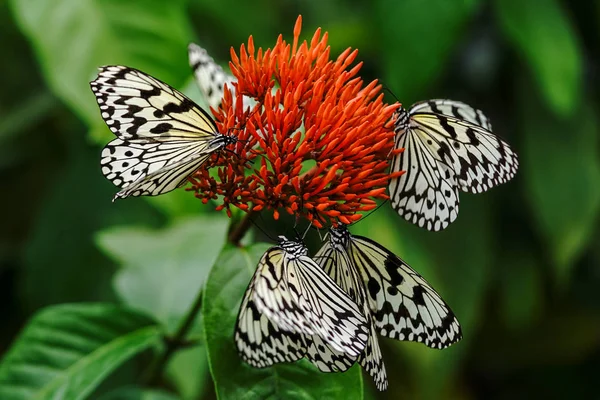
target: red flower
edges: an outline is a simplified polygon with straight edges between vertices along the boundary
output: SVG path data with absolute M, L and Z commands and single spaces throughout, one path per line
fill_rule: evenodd
M 327 45 L 328 34 L 317 29 L 310 43 L 298 44 L 302 20 L 299 16 L 294 29 L 294 39 L 291 47 L 280 35 L 273 49 L 255 51 L 253 37 L 249 38 L 247 49 L 242 45 L 238 56 L 232 48 L 230 68 L 238 82 L 233 84 L 236 93 L 235 100 L 230 90 L 226 90 L 221 107 L 214 112 L 220 132 L 238 135 L 239 140 L 233 152 L 222 152 L 211 160 L 207 166 L 218 168 L 218 180 L 211 176 L 206 168 L 200 170 L 191 178 L 196 196 L 206 202 L 210 199 L 220 199 L 219 209 L 226 208 L 230 216 L 230 205 L 245 210 L 272 209 L 277 220 L 281 208 L 292 214 L 305 216 L 318 228 L 329 222 L 348 224 L 361 218 L 358 212 L 371 210 L 376 206 L 375 199 L 387 199 L 385 192 L 389 180 L 401 173 L 388 174 L 388 158 L 393 154 L 394 138 L 392 115 L 399 105 L 385 105 L 380 86 L 376 80 L 365 86 L 358 75 L 362 62 L 351 67 L 358 52 L 349 48 L 334 61 L 329 59 L 330 49 Z M 257 103 L 251 110 L 244 109 L 242 95 L 255 99 Z

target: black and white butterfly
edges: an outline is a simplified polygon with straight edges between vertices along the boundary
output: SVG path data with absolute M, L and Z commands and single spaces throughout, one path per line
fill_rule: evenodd
M 322 371 L 344 371 L 350 367 L 365 348 L 368 336 L 366 319 L 357 305 L 308 255 L 308 250 L 303 244 L 280 237 L 279 245 L 271 248 L 265 252 L 245 293 L 238 316 L 235 333 L 235 341 L 241 358 L 250 365 L 261 368 L 277 363 L 295 361 L 305 356 Z
M 440 349 L 447 347 L 461 339 L 462 335 L 460 326 L 455 316 L 449 307 L 434 289 L 415 271 L 403 261 L 384 247 L 366 237 L 351 235 L 345 224 L 329 230 L 329 239 L 314 257 L 328 275 L 359 305 L 369 324 L 369 336 L 365 349 L 358 359 L 359 363 L 373 378 L 378 389 L 385 390 L 388 384 L 386 371 L 378 341 L 377 334 L 399 340 L 420 342 L 430 347 Z
M 115 199 L 131 196 L 159 195 L 185 185 L 187 178 L 201 167 L 213 153 L 237 142 L 237 137 L 220 134 L 214 120 L 203 110 L 183 94 L 166 84 L 138 70 L 123 66 L 106 66 L 101 68 L 98 77 L 89 84 L 95 95 L 103 118 L 109 128 L 117 138 L 106 145 L 102 152 L 101 159 L 102 174 L 122 190 L 115 195 Z
M 225 84 L 227 84 L 228 88 L 233 91 L 233 83 L 237 81 L 234 76 L 224 71 L 222 67 L 214 61 L 205 49 L 194 43 L 189 43 L 188 50 L 189 63 L 194 73 L 195 79 L 200 90 L 210 107 L 217 108 L 220 106 L 224 93 Z M 243 100 L 244 109 L 253 107 L 256 103 L 254 100 L 244 95 Z
M 459 205 L 459 190 L 474 193 L 480 193 L 509 180 L 515 175 L 518 168 L 518 158 L 509 145 L 492 133 L 490 120 L 480 111 L 461 102 L 449 100 L 430 100 L 415 104 L 408 111 L 402 108 L 395 113 L 395 149 L 405 148 L 403 152 L 395 156 L 392 162 L 391 171 L 407 171 L 401 176 L 391 180 L 388 188 L 393 208 L 408 221 L 429 230 L 436 231 L 444 229 L 457 218 Z

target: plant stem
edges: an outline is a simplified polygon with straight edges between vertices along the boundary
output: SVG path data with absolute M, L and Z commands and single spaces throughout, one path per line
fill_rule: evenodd
M 251 212 L 246 213 L 240 222 L 236 227 L 232 229 L 228 236 L 228 242 L 238 247 L 241 247 L 240 241 L 244 236 L 248 230 L 251 226 L 252 222 L 252 218 L 257 212 L 249 211 Z
M 148 381 L 152 384 L 157 385 L 161 377 L 168 362 L 175 352 L 186 345 L 186 337 L 189 331 L 192 327 L 195 319 L 202 305 L 203 291 L 201 288 L 198 293 L 193 303 L 175 334 L 171 337 L 167 338 L 165 351 L 160 358 L 151 367 Z M 233 228 L 228 236 L 228 241 L 236 246 L 241 247 L 240 242 L 248 230 L 251 226 L 252 221 L 251 219 L 254 214 L 251 210 L 243 218 L 238 225 Z

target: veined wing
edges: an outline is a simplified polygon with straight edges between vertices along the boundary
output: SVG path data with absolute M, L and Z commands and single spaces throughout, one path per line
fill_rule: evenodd
M 179 140 L 194 140 L 210 138 L 220 135 L 212 118 L 191 100 L 177 90 L 162 82 L 138 70 L 123 66 L 107 66 L 101 67 L 98 77 L 90 83 L 91 88 L 95 95 L 103 118 L 109 128 L 119 139 L 126 140 L 146 138 L 150 140 L 162 141 Z
M 453 117 L 459 120 L 463 120 L 480 126 L 489 131 L 492 131 L 492 126 L 490 121 L 481 110 L 472 107 L 462 102 L 445 99 L 434 99 L 418 102 L 411 106 L 409 113 L 411 115 L 419 113 L 431 113 L 444 115 Z
M 292 362 L 302 358 L 306 353 L 307 343 L 304 335 L 281 330 L 268 319 L 266 315 L 260 312 L 252 299 L 254 289 L 252 281 L 246 291 L 239 311 L 234 338 L 240 357 L 249 364 L 258 368 L 268 367 L 276 363 L 287 362 Z
M 398 171 L 405 170 L 404 174 L 397 178 L 391 179 L 388 188 L 392 207 L 403 217 L 408 221 L 426 229 L 436 231 L 442 230 L 457 218 L 459 205 L 458 190 L 454 171 L 439 158 L 432 145 L 427 145 L 413 128 L 406 130 L 402 133 L 396 135 L 396 149 L 404 148 L 404 152 L 393 157 L 391 171 Z
M 217 64 L 205 49 L 191 42 L 188 47 L 189 62 L 192 69 L 198 85 L 202 93 L 210 106 L 214 108 L 218 108 L 223 98 L 224 86 L 226 82 L 230 90 L 234 90 L 232 83 L 236 80 L 232 75 L 225 73 L 221 66 Z
M 337 286 L 311 258 L 305 255 L 292 255 L 279 246 L 268 249 L 260 262 L 253 280 L 255 289 L 253 299 L 259 311 L 265 314 L 278 327 L 287 331 L 319 336 L 335 350 L 356 356 L 362 352 L 367 340 L 366 320 L 355 303 Z
M 346 240 L 338 241 L 338 237 L 335 233 L 340 232 L 350 234 L 347 230 L 337 232 L 334 228 L 330 234 L 330 240 L 326 241 L 319 251 L 314 257 L 328 275 L 358 304 L 366 318 L 369 330 L 369 335 L 365 348 L 358 358 L 345 356 L 321 343 L 316 339 L 308 349 L 307 356 L 323 371 L 345 371 L 357 360 L 362 367 L 371 375 L 378 389 L 382 391 L 387 389 L 388 384 L 386 371 L 379 345 L 375 322 L 371 314 L 371 308 L 366 294 L 365 285 L 362 281 L 360 274 L 349 258 L 345 248 L 341 244 Z M 324 369 L 332 366 L 337 369 Z M 317 353 L 317 349 L 322 350 Z
M 352 236 L 348 251 L 351 259 L 359 270 L 367 288 L 367 293 L 374 306 L 372 310 L 378 332 L 382 335 L 395 339 L 421 342 L 430 347 L 439 349 L 447 347 L 461 339 L 462 335 L 460 326 L 455 316 L 449 307 L 439 295 L 418 273 L 387 249 L 375 242 L 367 238 L 359 236 Z
M 475 124 L 452 117 L 425 113 L 418 113 L 411 116 L 411 125 L 408 131 L 414 136 L 414 140 L 420 141 L 423 147 L 429 147 L 429 154 L 433 154 L 437 161 L 443 163 L 455 173 L 458 186 L 461 190 L 476 193 L 480 193 L 509 180 L 515 175 L 518 167 L 518 161 L 517 156 L 508 145 L 491 132 Z
M 209 142 L 196 141 L 192 147 L 187 141 L 151 142 L 140 140 L 123 141 L 119 139 L 115 139 L 106 145 L 102 153 L 101 164 L 103 174 L 116 185 L 123 189 L 116 194 L 115 198 L 124 198 L 129 196 L 156 195 L 166 193 L 178 187 L 185 185 L 187 178 L 202 166 L 212 153 L 223 145 L 223 141 L 217 138 Z

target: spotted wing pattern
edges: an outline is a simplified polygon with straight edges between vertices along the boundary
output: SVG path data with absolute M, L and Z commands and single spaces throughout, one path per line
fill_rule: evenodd
M 480 193 L 509 180 L 515 175 L 518 168 L 518 157 L 509 146 L 490 131 L 491 123 L 482 112 L 463 103 L 449 100 L 432 100 L 415 104 L 408 112 L 402 109 L 397 114 L 395 149 L 404 148 L 403 152 L 395 156 L 392 162 L 392 171 L 407 171 L 403 175 L 390 181 L 389 188 L 392 207 L 407 220 L 421 227 L 435 231 L 442 230 L 457 218 L 459 205 L 458 190 L 474 193 Z
M 365 237 L 352 235 L 347 250 L 351 260 L 360 272 L 365 285 L 378 333 L 394 339 L 420 342 L 430 347 L 441 349 L 449 346 L 462 338 L 461 328 L 454 314 L 449 307 L 428 282 L 402 260 L 381 245 Z
M 284 331 L 280 329 L 269 320 L 266 315 L 260 312 L 252 299 L 254 288 L 253 282 L 251 282 L 244 296 L 238 316 L 234 338 L 241 358 L 250 365 L 259 368 L 267 367 L 276 363 L 296 361 L 305 356 L 307 345 L 305 335 Z
M 120 197 L 163 194 L 184 184 L 187 177 L 201 167 L 211 154 L 230 143 L 234 143 L 236 138 L 220 134 L 214 122 L 210 116 L 184 95 L 166 84 L 140 71 L 125 66 L 107 66 L 101 68 L 98 77 L 90 83 L 97 100 L 103 118 L 110 129 L 117 137 L 103 149 L 101 160 L 102 173 L 117 186 L 123 189 L 114 198 Z
M 491 121 L 484 114 L 481 110 L 472 107 L 462 102 L 453 100 L 443 99 L 433 99 L 430 100 L 419 102 L 411 106 L 409 113 L 413 115 L 417 113 L 428 113 L 439 114 L 453 117 L 457 119 L 469 122 L 477 125 L 489 131 L 492 131 Z
M 330 235 L 330 240 L 326 241 L 314 258 L 331 278 L 358 304 L 366 318 L 369 330 L 369 336 L 364 350 L 358 358 L 358 362 L 373 379 L 378 390 L 386 390 L 388 385 L 387 375 L 378 340 L 374 317 L 372 316 L 371 307 L 368 301 L 365 285 L 362 281 L 359 271 L 350 260 L 342 241 L 338 240 L 342 237 L 334 230 Z M 354 363 L 355 359 L 344 355 L 322 346 L 319 350 L 319 355 L 335 362 L 323 365 L 345 366 L 343 370 L 348 368 Z M 315 342 L 313 346 L 317 346 L 320 344 Z
M 235 82 L 235 78 L 224 71 L 220 65 L 215 62 L 205 49 L 193 43 L 189 43 L 188 50 L 189 62 L 192 69 L 198 85 L 202 93 L 210 106 L 214 108 L 218 108 L 223 98 L 224 86 L 227 82 L 228 89 L 233 89 L 232 83 Z
M 319 336 L 334 349 L 352 355 L 359 355 L 365 346 L 367 338 L 366 320 L 357 306 L 348 295 L 335 284 L 311 258 L 304 254 L 295 254 L 281 246 L 276 246 L 266 252 L 260 262 L 254 278 L 254 292 L 253 299 L 258 309 L 280 328 L 287 331 Z M 288 241 L 283 245 L 291 243 L 304 247 L 294 242 Z
M 307 254 L 306 248 L 301 244 L 284 239 L 279 245 L 270 249 L 263 255 L 244 297 L 238 318 L 235 336 L 236 344 L 241 357 L 252 365 L 262 367 L 285 361 L 293 361 L 306 355 L 321 371 L 344 371 L 354 363 L 345 359 L 355 360 L 364 349 L 367 339 L 367 324 L 357 305 L 339 288 Z

